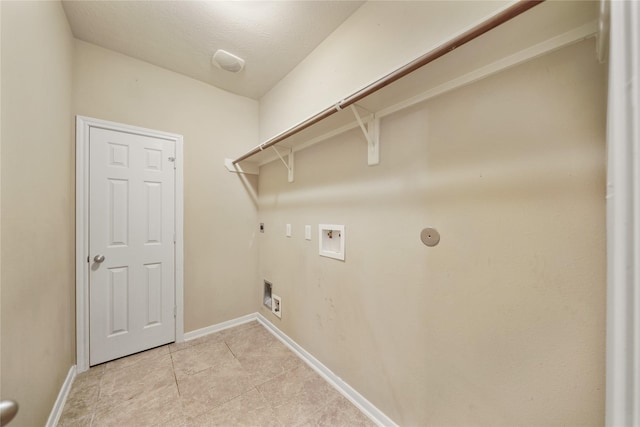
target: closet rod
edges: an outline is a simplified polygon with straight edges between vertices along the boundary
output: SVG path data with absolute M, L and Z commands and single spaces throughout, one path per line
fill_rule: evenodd
M 518 0 L 518 2 L 492 17 L 433 50 L 419 57 L 411 62 L 374 82 L 328 108 L 259 145 L 243 155 L 232 161 L 234 165 L 292 136 L 372 94 L 412 72 L 424 66 L 476 38 L 532 8 L 546 0 Z

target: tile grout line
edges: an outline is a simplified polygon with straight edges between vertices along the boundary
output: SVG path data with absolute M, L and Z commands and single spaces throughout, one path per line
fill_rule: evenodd
M 223 339 L 222 341 L 225 345 L 236 361 L 237 360 L 241 365 L 241 363 L 236 354 L 232 351 L 227 342 L 226 339 Z
M 176 373 L 175 365 L 173 357 L 173 353 L 170 352 L 169 356 L 170 356 L 174 381 L 175 382 L 178 393 L 178 396 L 181 398 L 180 386 L 179 386 Z
M 270 408 L 274 415 L 274 417 L 280 426 L 284 426 L 285 425 L 282 421 L 278 416 L 276 410 L 277 407 L 273 406 L 272 404 L 258 388 L 259 387 L 255 387 L 258 392 L 262 398 L 267 404 L 269 408 Z M 274 378 L 277 378 L 281 376 L 285 374 L 281 375 Z
M 280 405 L 276 406 L 273 405 L 258 388 L 258 387 L 278 378 L 285 377 L 291 374 L 292 371 L 299 367 L 293 367 L 271 378 L 267 379 L 263 381 L 259 384 L 254 384 L 254 387 L 267 404 L 272 411 L 276 420 L 281 426 L 285 426 L 285 423 L 278 417 L 276 409 L 284 405 L 288 402 L 292 400 L 297 396 L 303 393 L 302 391 L 298 393 L 297 392 L 295 396 L 291 396 L 287 401 Z M 333 399 L 315 410 L 305 419 L 305 422 L 312 418 L 310 417 L 315 414 L 328 408 Z M 297 354 L 293 353 L 297 360 L 304 364 L 304 360 Z M 275 343 L 269 343 L 259 348 L 261 349 L 273 345 Z M 261 325 L 264 329 L 268 331 L 267 328 Z M 322 380 L 326 382 L 323 378 Z M 243 363 L 238 360 L 242 364 Z
M 181 412 L 182 410 L 182 417 L 186 423 L 189 419 L 189 418 L 188 414 L 186 414 L 184 406 L 182 399 L 182 395 L 180 390 L 180 386 L 178 382 L 176 373 L 175 364 L 173 357 L 173 353 L 169 347 L 169 355 L 171 360 L 172 370 L 174 380 L 178 394 L 179 401 Z
M 264 400 L 264 397 L 261 392 L 257 389 L 257 385 L 256 385 L 251 382 L 251 387 L 248 389 L 224 401 L 212 408 L 208 411 L 202 414 L 198 415 L 199 416 L 203 415 L 212 410 L 220 407 L 244 395 L 252 390 L 256 390 Z M 233 357 L 240 365 L 243 371 L 249 375 L 242 363 L 238 358 L 229 345 L 226 338 L 222 338 L 221 340 Z M 246 329 L 252 329 L 261 325 L 258 323 L 254 325 Z M 277 417 L 276 418 L 281 426 L 283 425 Z M 269 402 L 265 400 L 271 409 L 272 408 Z M 270 344 L 266 344 L 260 348 L 268 346 Z M 211 367 L 206 369 L 213 369 Z
M 280 393 L 266 393 L 261 391 L 260 387 L 272 381 L 283 381 L 289 378 L 293 381 L 304 381 L 304 378 L 296 380 L 295 370 L 305 365 L 305 360 L 294 352 L 295 359 L 303 363 L 291 367 L 292 361 L 281 355 L 279 351 L 268 351 L 270 347 L 277 345 L 270 341 L 263 344 L 262 331 L 254 330 L 260 325 L 265 331 L 270 332 L 264 325 L 257 323 L 245 329 L 255 331 L 245 335 L 244 332 L 239 331 L 220 337 L 213 342 L 220 342 L 232 356 L 232 360 L 239 365 L 238 376 L 228 378 L 240 378 L 246 376 L 248 388 L 241 390 L 245 387 L 236 387 L 237 394 L 227 397 L 216 406 L 208 407 L 206 411 L 192 418 L 196 418 L 201 416 L 246 395 L 257 391 L 262 401 L 261 405 L 271 413 L 267 416 L 279 426 L 287 426 L 281 419 L 283 415 L 287 420 L 287 413 L 278 414 L 277 409 L 283 405 L 276 406 L 268 397 L 277 395 Z M 166 349 L 171 361 L 172 372 L 178 395 L 182 420 L 188 425 L 193 414 L 186 412 L 183 394 L 177 376 L 177 369 L 176 364 L 180 365 L 181 358 L 176 362 L 173 356 L 181 351 L 193 351 L 210 341 L 206 340 L 197 344 L 172 351 L 171 347 L 167 345 Z M 107 371 L 107 363 L 99 370 L 98 389 L 90 415 L 87 426 L 96 427 L 100 424 L 97 414 L 97 410 L 100 406 L 101 399 L 105 397 L 106 387 L 111 381 L 106 382 L 109 372 L 113 373 L 129 367 L 125 366 Z M 317 401 L 312 407 L 307 408 L 309 411 L 308 416 L 297 417 L 295 419 L 305 417 L 303 422 L 309 422 L 315 416 L 330 407 L 332 403 L 338 401 L 334 398 Z M 272 354 L 276 358 L 277 366 L 273 365 L 274 369 L 263 367 L 262 362 L 267 355 Z M 218 360 L 214 353 L 207 354 L 207 350 L 203 349 L 203 355 L 209 362 Z M 258 344 L 260 350 L 267 349 L 266 353 L 252 354 L 253 350 L 252 344 Z M 134 368 L 140 367 L 143 360 L 139 360 L 129 366 Z M 300 392 L 287 398 L 284 404 L 293 401 Z M 268 376 L 278 371 L 282 371 L 270 378 L 262 379 L 264 375 Z M 231 346 L 237 347 L 237 354 L 232 351 Z M 206 369 L 215 369 L 213 365 Z M 242 357 L 246 363 L 241 362 Z M 222 347 L 217 348 L 222 352 Z M 322 377 L 323 382 L 327 381 Z M 268 387 L 264 390 L 269 391 Z
M 106 370 L 106 364 L 102 367 L 102 371 L 100 375 L 100 379 L 98 383 L 98 393 L 94 403 L 91 415 L 89 426 L 92 427 L 95 417 L 102 392 L 102 384 Z
M 317 409 L 309 414 L 308 418 L 305 419 L 305 422 L 307 422 L 316 414 L 327 409 L 333 402 L 339 400 L 339 397 L 343 397 L 342 396 L 338 394 L 339 395 L 331 399 L 322 406 Z

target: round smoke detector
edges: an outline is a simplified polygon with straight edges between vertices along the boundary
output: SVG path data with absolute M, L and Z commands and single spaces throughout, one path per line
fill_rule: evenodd
M 243 69 L 245 62 L 243 59 L 224 50 L 218 49 L 214 54 L 212 58 L 212 63 L 219 68 L 223 70 L 235 73 L 239 72 Z

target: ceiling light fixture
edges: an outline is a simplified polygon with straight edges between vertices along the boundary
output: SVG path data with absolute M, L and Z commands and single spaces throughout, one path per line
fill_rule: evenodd
M 240 72 L 244 67 L 245 62 L 243 59 L 224 50 L 218 49 L 214 54 L 212 58 L 212 63 L 217 67 L 223 70 L 231 72 L 236 73 Z

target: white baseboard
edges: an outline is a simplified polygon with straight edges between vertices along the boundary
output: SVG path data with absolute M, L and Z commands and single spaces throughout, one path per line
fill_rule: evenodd
M 256 320 L 296 354 L 346 398 L 362 411 L 368 417 L 379 426 L 384 426 L 397 427 L 397 424 L 328 368 L 259 313 L 253 313 L 241 317 L 183 334 L 185 341 L 191 340 Z
M 259 322 L 277 338 L 286 345 L 346 398 L 350 401 L 374 422 L 379 426 L 388 426 L 397 427 L 397 424 L 370 402 L 318 360 L 259 313 L 256 313 L 256 317 Z
M 220 323 L 203 328 L 192 331 L 184 334 L 184 340 L 187 341 L 191 340 L 214 333 L 233 327 L 256 320 L 257 320 L 257 313 L 253 313 L 241 317 Z
M 67 398 L 76 375 L 76 367 L 74 364 L 70 369 L 64 382 L 60 390 L 58 395 L 45 426 L 48 427 L 53 427 L 57 426 L 59 420 L 65 405 Z

